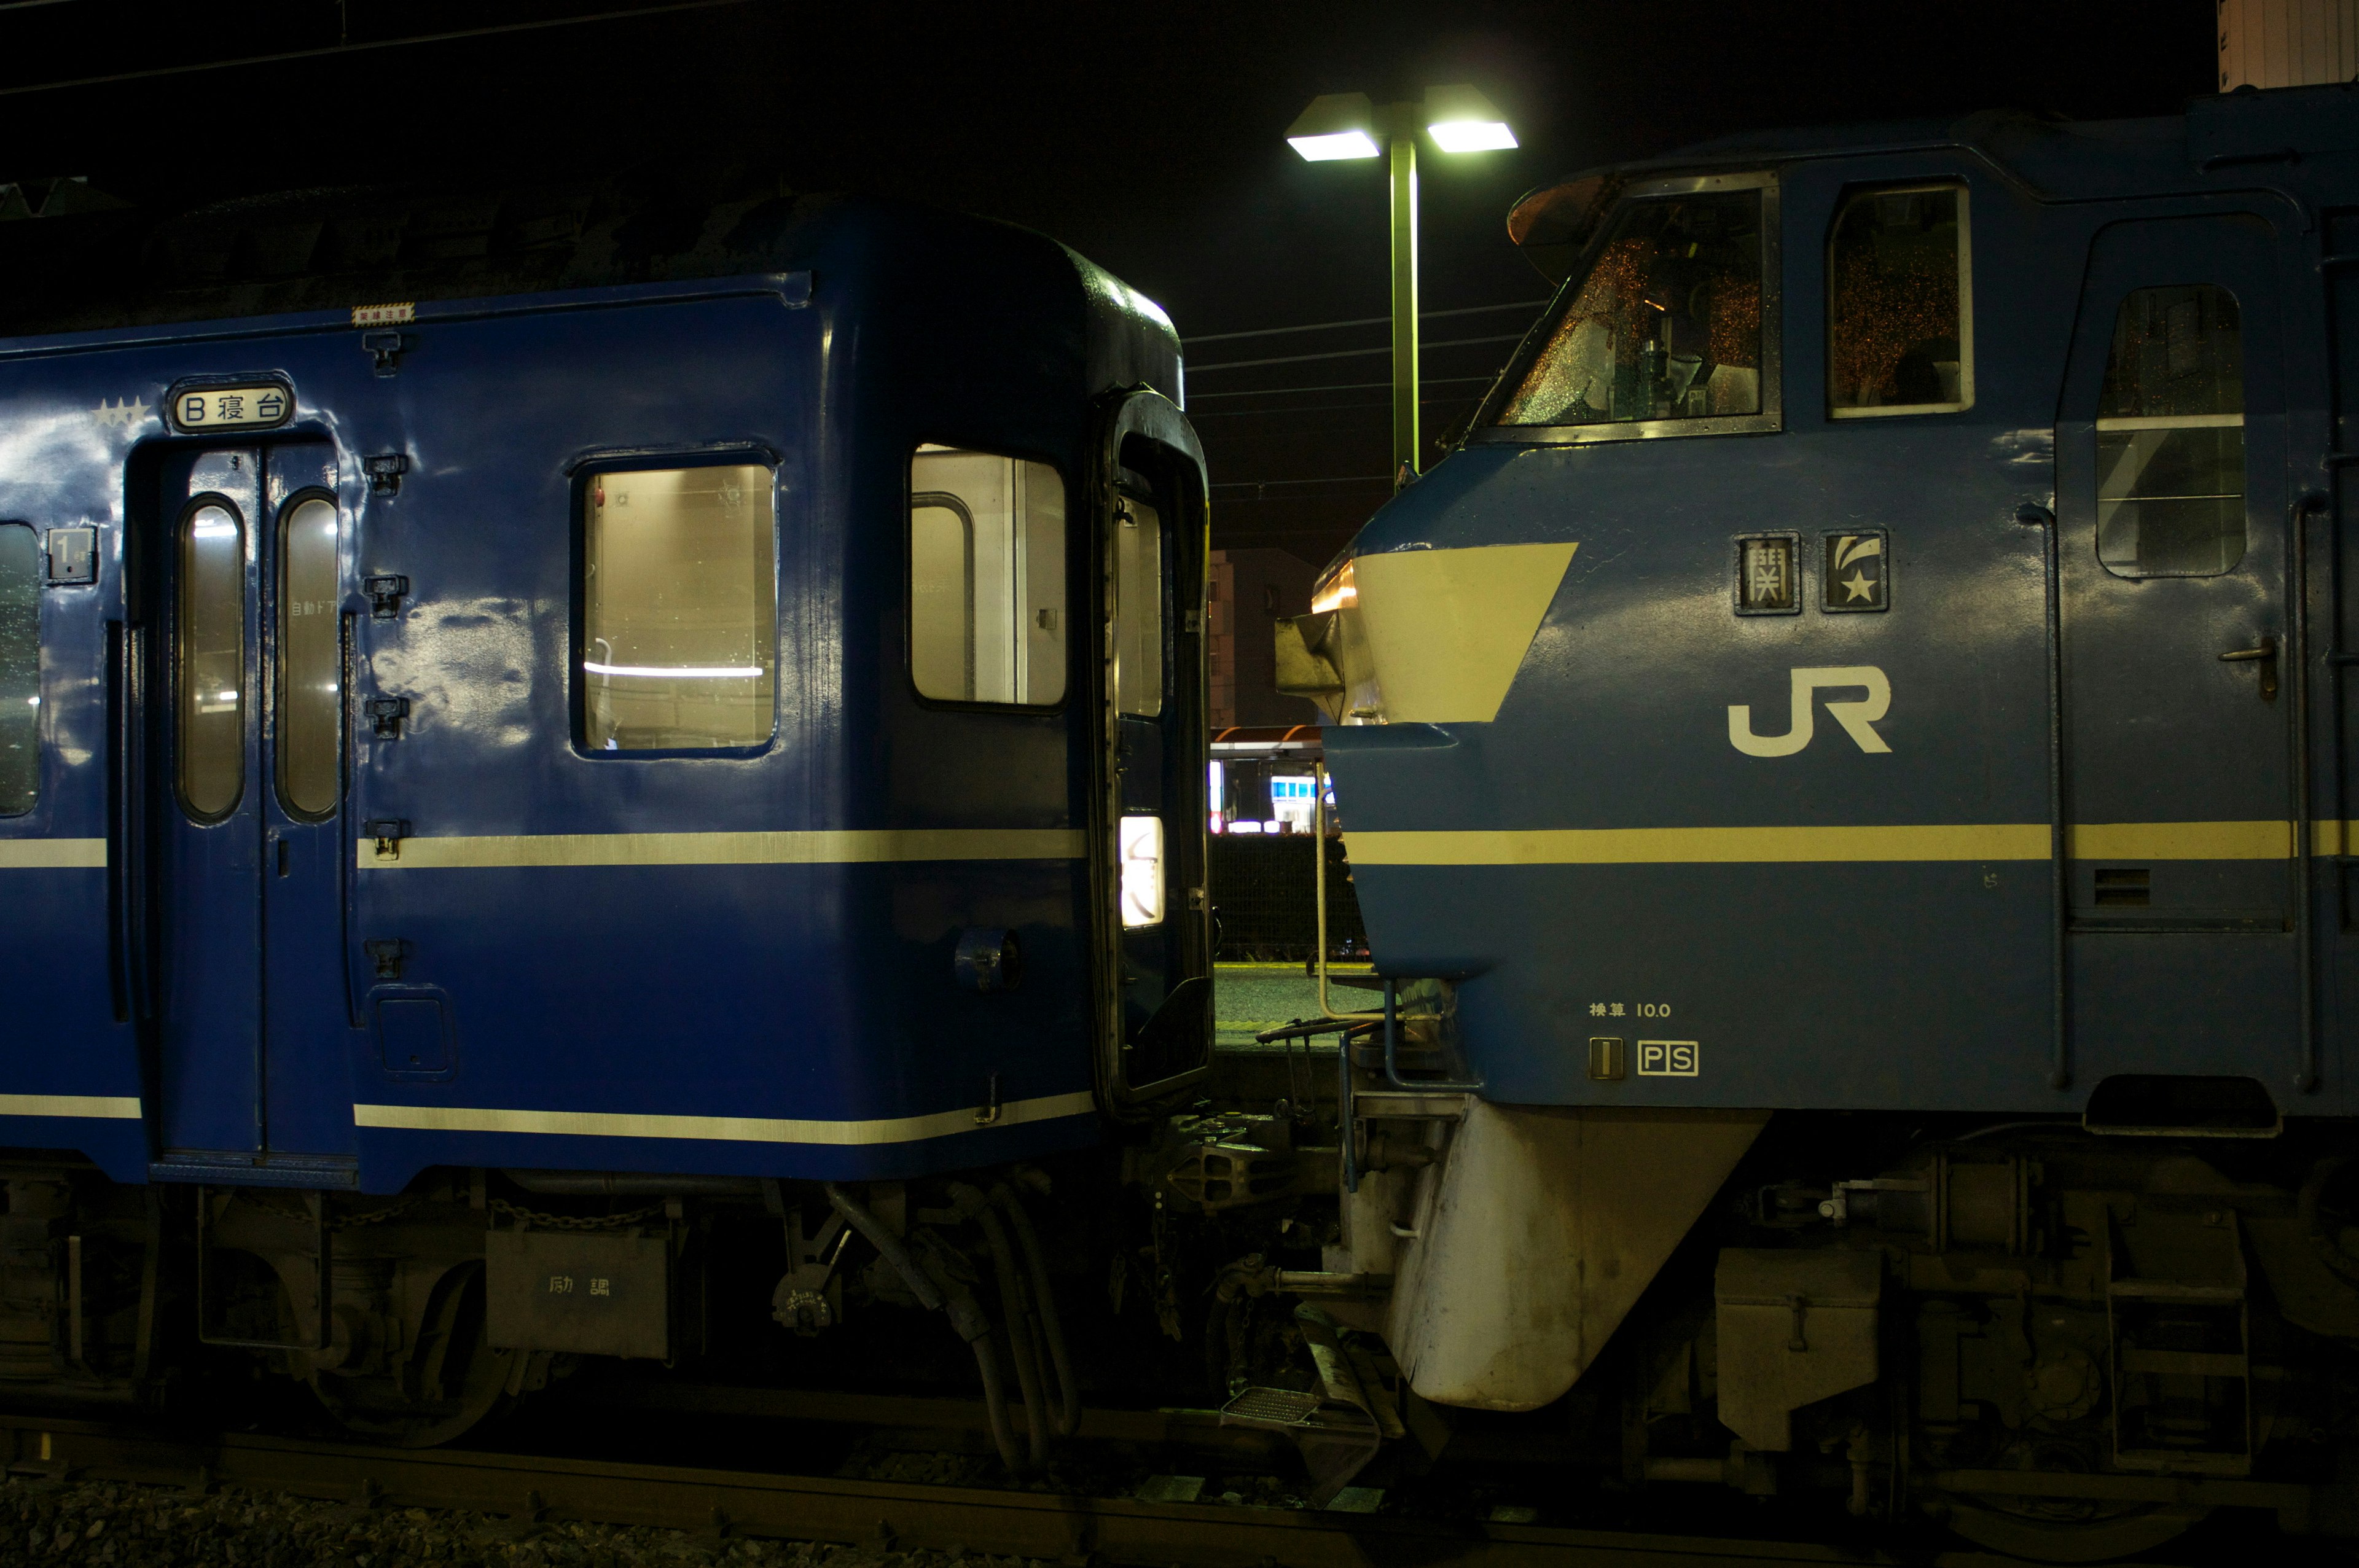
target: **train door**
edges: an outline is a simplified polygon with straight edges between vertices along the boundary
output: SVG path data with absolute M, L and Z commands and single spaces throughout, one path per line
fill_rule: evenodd
M 2244 1074 L 2255 1040 L 2284 1040 L 2290 1068 L 2297 1024 L 2290 746 L 2285 375 L 2272 230 L 2256 216 L 2231 215 L 2125 222 L 2103 230 L 2093 246 L 2060 416 L 2057 473 L 2071 949 L 2071 1030 L 2076 1080 L 2092 1085 L 2109 1073 Z
M 155 694 L 152 793 L 156 925 L 160 964 L 158 1073 L 164 1152 L 245 1160 L 261 1154 L 342 1155 L 353 1139 L 342 1033 L 347 1021 L 341 962 L 345 639 L 342 631 L 342 528 L 334 451 L 324 442 L 178 451 L 163 464 L 153 566 L 160 629 L 146 688 Z
M 1205 847 L 1207 793 L 1202 635 L 1206 549 L 1201 458 L 1182 416 L 1158 395 L 1137 392 L 1119 404 L 1102 454 L 1099 526 L 1104 632 L 1102 676 L 1105 805 L 1101 831 L 1111 868 L 1107 880 L 1110 1070 L 1102 1076 L 1115 1102 L 1158 1097 L 1191 1082 L 1209 1060 L 1212 1004 Z

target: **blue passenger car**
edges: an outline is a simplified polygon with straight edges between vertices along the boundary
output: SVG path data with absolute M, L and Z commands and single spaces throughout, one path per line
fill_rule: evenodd
M 434 1168 L 668 1173 L 712 1184 L 902 1179 L 1096 1145 L 1106 1123 L 1201 1077 L 1210 1022 L 1201 769 L 1205 483 L 1169 323 L 1156 304 L 1047 238 L 981 219 L 750 188 L 695 198 L 622 188 L 296 197 L 158 220 L 61 182 L 41 215 L 0 227 L 14 280 L 0 352 L 0 944 L 10 957 L 0 1055 L 0 1137 L 27 1180 L 190 1184 L 218 1238 L 237 1187 L 397 1195 Z M 318 1238 L 282 1256 L 293 1345 L 327 1334 Z

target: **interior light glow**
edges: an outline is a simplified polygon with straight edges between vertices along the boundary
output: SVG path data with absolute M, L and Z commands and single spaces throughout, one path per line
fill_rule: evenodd
M 611 665 L 584 660 L 583 668 L 588 672 L 612 676 L 676 678 L 740 678 L 757 677 L 765 673 L 761 666 L 651 666 Z
M 1288 136 L 1289 145 L 1307 161 L 1317 162 L 1376 157 L 1381 149 L 1366 131 L 1354 129 L 1321 135 Z
M 238 695 L 235 690 L 224 690 L 217 693 L 217 700 L 223 702 L 234 702 Z
M 1163 822 L 1156 816 L 1124 816 L 1118 825 L 1117 856 L 1120 871 L 1119 901 L 1122 924 L 1126 929 L 1158 925 L 1164 919 Z
M 28 705 L 38 707 L 41 698 L 37 695 L 27 698 Z
M 1231 824 L 1226 831 L 1234 834 L 1255 835 L 1263 833 L 1263 824 L 1256 820 L 1240 819 Z
M 1431 124 L 1426 128 L 1439 148 L 1444 152 L 1460 153 L 1516 148 L 1519 145 L 1508 125 L 1502 122 L 1458 120 Z
M 1320 613 L 1337 609 L 1356 607 L 1357 598 L 1353 560 L 1347 559 L 1314 585 L 1311 600 L 1312 613 Z

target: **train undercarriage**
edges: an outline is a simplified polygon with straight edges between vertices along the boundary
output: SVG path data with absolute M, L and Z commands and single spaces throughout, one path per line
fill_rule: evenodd
M 0 1234 L 0 1400 L 15 1408 L 220 1419 L 258 1388 L 309 1387 L 321 1418 L 354 1439 L 409 1446 L 447 1443 L 550 1386 L 618 1361 L 763 1385 L 984 1392 L 1006 1469 L 1036 1470 L 1076 1428 L 1082 1403 L 1205 1405 L 1291 1442 L 1313 1503 L 1443 1463 L 1462 1428 L 1529 1432 L 1569 1509 L 1677 1507 L 1681 1498 L 1745 1498 L 1868 1534 L 1949 1530 L 1987 1549 L 2041 1562 L 2094 1561 L 2151 1549 L 2218 1510 L 2255 1510 L 2288 1536 L 2359 1537 L 2359 1169 L 2342 1129 L 2289 1130 L 2270 1140 L 2100 1137 L 2069 1122 L 1938 1126 L 1880 1116 L 1792 1114 L 1769 1122 L 1561 1394 L 1527 1411 L 1467 1411 L 1421 1398 L 1396 1354 L 1395 1277 L 1363 1266 L 1373 1225 L 1396 1241 L 1435 1221 L 1431 1199 L 1462 1132 L 1444 1118 L 1358 1123 L 1346 1177 L 1334 1126 L 1299 1098 L 1265 1110 L 1203 1105 L 1125 1146 L 955 1178 L 830 1186 L 724 1177 L 442 1170 L 395 1198 L 253 1187 L 120 1187 L 69 1158 L 10 1161 Z

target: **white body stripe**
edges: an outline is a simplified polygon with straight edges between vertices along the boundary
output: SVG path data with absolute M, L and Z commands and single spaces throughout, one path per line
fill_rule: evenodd
M 939 829 L 534 835 L 411 838 L 399 840 L 395 856 L 380 857 L 373 838 L 356 841 L 357 864 L 363 869 L 407 869 L 765 864 L 840 864 L 946 860 L 1076 860 L 1086 854 L 1086 834 L 1080 829 Z
M 137 1120 L 143 1116 L 142 1101 L 136 1097 L 98 1097 L 92 1096 L 0 1094 L 0 1116 L 55 1117 Z
M 984 1126 L 1004 1127 L 1093 1113 L 1094 1095 L 1086 1090 L 1006 1103 L 995 1121 L 981 1122 L 982 1106 L 908 1117 L 862 1120 L 823 1120 L 456 1107 L 356 1104 L 353 1111 L 358 1127 L 402 1130 L 517 1133 L 845 1146 L 907 1143 L 973 1130 Z
M 107 863 L 107 840 L 102 838 L 0 838 L 0 869 L 103 869 Z

